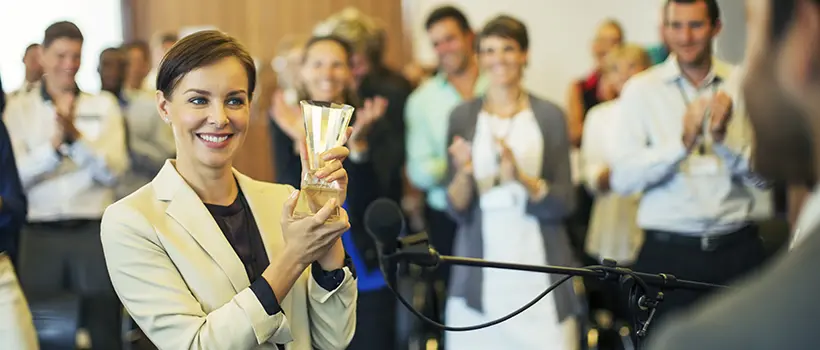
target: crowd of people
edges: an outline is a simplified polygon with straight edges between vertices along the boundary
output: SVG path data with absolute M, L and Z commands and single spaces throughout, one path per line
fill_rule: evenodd
M 668 0 L 660 13 L 660 44 L 649 48 L 629 43 L 618 21 L 602 21 L 591 44 L 596 66 L 569 86 L 565 106 L 531 94 L 523 84 L 532 36 L 520 20 L 503 14 L 475 29 L 461 9 L 447 5 L 431 11 L 423 25 L 439 61 L 431 71 L 412 65 L 398 72 L 383 62 L 387 35 L 377 21 L 349 8 L 318 24 L 309 38 L 284 40 L 272 64 L 279 80 L 268 114 L 276 186 L 254 181 L 230 167 L 248 127 L 250 104 L 258 81 L 253 60 L 238 41 L 218 31 L 202 31 L 181 39 L 169 34 L 156 37 L 152 45 L 139 41 L 103 50 L 99 57 L 100 93 L 81 91 L 74 80 L 81 61 L 83 34 L 72 22 L 57 22 L 46 28 L 43 41 L 24 50 L 25 84 L 3 97 L 0 144 L 0 272 L 16 269 L 20 287 L 12 296 L 24 326 L 36 305 L 71 295 L 79 295 L 79 346 L 97 349 L 121 349 L 123 305 L 134 329 L 161 348 L 269 348 L 310 349 L 407 349 L 408 337 L 400 328 L 402 313 L 381 272 L 377 248 L 364 227 L 364 212 L 375 199 L 388 198 L 402 205 L 410 231 L 424 231 L 438 253 L 520 264 L 574 266 L 597 265 L 608 259 L 639 272 L 672 274 L 677 278 L 724 285 L 755 274 L 783 245 L 795 250 L 810 239 L 803 232 L 790 239 L 790 225 L 809 231 L 811 224 L 794 218 L 814 179 L 808 175 L 789 188 L 781 179 L 793 177 L 758 172 L 772 167 L 771 152 L 758 146 L 780 142 L 805 163 L 814 145 L 805 138 L 779 139 L 756 133 L 765 122 L 753 114 L 795 110 L 784 103 L 764 105 L 748 97 L 755 66 L 736 67 L 714 56 L 714 41 L 722 28 L 720 8 L 715 0 Z M 444 349 L 580 349 L 594 340 L 600 349 L 620 349 L 632 340 L 620 331 L 633 327 L 625 296 L 617 285 L 588 278 L 562 285 L 532 307 L 506 322 L 473 332 L 441 332 L 425 325 L 422 337 Z M 563 276 L 442 265 L 422 275 L 428 317 L 451 326 L 475 325 L 499 319 L 531 301 Z M 325 175 L 345 185 L 344 223 L 317 225 L 289 218 L 305 171 L 302 99 L 343 103 L 356 107 L 345 146 L 331 152 Z M 713 292 L 666 291 L 652 321 L 653 329 L 664 327 Z M 33 328 L 17 331 L 21 350 L 38 341 Z M 254 214 L 262 204 L 283 212 L 283 219 Z M 804 163 L 791 173 L 806 173 Z M 666 340 L 681 336 L 666 331 Z

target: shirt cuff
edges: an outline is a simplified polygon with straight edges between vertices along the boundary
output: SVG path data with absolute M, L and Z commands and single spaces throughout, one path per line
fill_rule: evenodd
M 281 308 L 272 288 L 264 278 L 260 277 L 253 282 L 250 286 L 250 288 L 255 295 L 266 312 L 270 317 L 282 311 Z
M 355 268 L 350 257 L 346 254 L 343 268 L 330 271 L 324 271 L 318 262 L 314 262 L 311 269 L 312 273 L 312 276 L 319 286 L 329 292 L 338 288 L 344 280 L 345 277 L 344 268 L 348 268 L 350 271 L 354 279 L 357 277 Z

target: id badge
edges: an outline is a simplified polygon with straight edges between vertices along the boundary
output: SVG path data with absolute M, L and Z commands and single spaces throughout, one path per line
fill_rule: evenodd
M 693 155 L 688 160 L 689 174 L 695 176 L 710 176 L 719 174 L 720 170 L 720 162 L 717 156 L 713 155 Z

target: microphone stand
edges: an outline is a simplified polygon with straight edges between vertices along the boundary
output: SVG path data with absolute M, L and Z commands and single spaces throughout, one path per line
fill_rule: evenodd
M 582 268 L 542 265 L 530 265 L 491 261 L 473 258 L 440 255 L 435 249 L 424 244 L 405 245 L 392 254 L 382 256 L 382 264 L 391 267 L 399 261 L 404 261 L 421 266 L 434 268 L 442 264 L 481 267 L 564 275 L 568 276 L 591 277 L 619 284 L 621 288 L 628 288 L 629 302 L 633 317 L 632 323 L 633 331 L 632 337 L 637 350 L 646 336 L 658 306 L 664 300 L 664 290 L 672 290 L 677 289 L 697 291 L 706 291 L 714 289 L 727 288 L 721 285 L 677 279 L 674 275 L 664 274 L 653 274 L 637 272 L 627 268 L 617 267 L 614 260 L 604 260 L 603 265 L 593 266 Z M 638 316 L 639 310 L 648 311 L 649 315 L 643 323 Z M 649 285 L 660 288 L 659 292 L 655 295 L 649 295 Z M 384 267 L 385 274 L 390 276 L 394 268 Z M 389 283 L 396 280 L 388 278 Z

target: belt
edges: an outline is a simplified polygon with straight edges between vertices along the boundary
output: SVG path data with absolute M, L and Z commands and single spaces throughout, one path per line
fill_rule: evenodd
M 703 251 L 714 251 L 719 248 L 734 244 L 735 243 L 745 241 L 751 238 L 759 238 L 756 225 L 749 225 L 731 233 L 715 235 L 699 236 L 684 235 L 679 233 L 665 231 L 647 230 L 646 233 L 648 237 L 656 241 L 678 245 L 699 247 Z
M 36 222 L 30 222 L 26 225 L 33 227 L 37 227 L 56 229 L 69 229 L 76 228 L 91 224 L 99 223 L 99 220 L 81 219 L 71 219 L 67 220 L 50 221 Z

